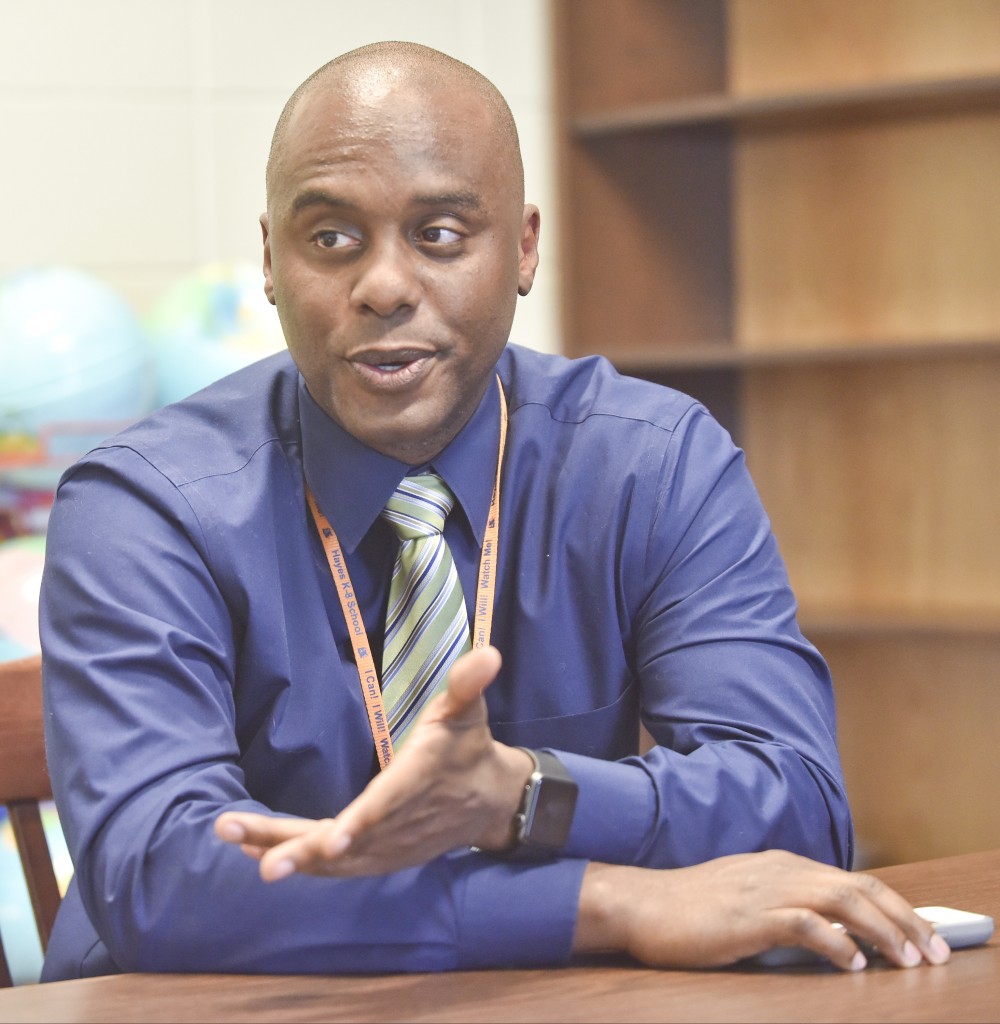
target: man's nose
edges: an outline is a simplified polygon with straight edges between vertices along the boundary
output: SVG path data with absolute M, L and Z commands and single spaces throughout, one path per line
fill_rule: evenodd
M 418 303 L 420 295 L 420 282 L 416 264 L 418 256 L 403 239 L 394 238 L 382 240 L 369 246 L 368 250 L 357 264 L 358 275 L 351 293 L 352 302 L 359 308 L 366 308 L 383 317 L 390 316 L 403 308 L 412 307 Z

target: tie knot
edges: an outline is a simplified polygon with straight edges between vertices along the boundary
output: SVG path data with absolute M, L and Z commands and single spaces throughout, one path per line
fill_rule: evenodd
M 445 521 L 453 506 L 454 496 L 436 473 L 404 477 L 382 512 L 382 517 L 390 524 L 401 540 L 413 539 L 442 533 Z

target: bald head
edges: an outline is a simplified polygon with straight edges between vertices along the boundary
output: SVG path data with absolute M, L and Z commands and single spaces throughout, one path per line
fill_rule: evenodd
M 472 68 L 429 48 L 409 43 L 381 43 L 350 52 L 319 69 L 292 95 L 276 127 L 268 167 L 268 208 L 261 218 L 265 294 L 276 306 L 290 352 L 312 397 L 333 421 L 369 448 L 413 466 L 430 461 L 452 441 L 481 403 L 508 338 L 518 297 L 530 292 L 538 263 L 539 210 L 525 201 L 517 134 L 509 109 L 493 85 Z
M 470 66 L 437 50 L 412 42 L 388 41 L 370 44 L 338 56 L 311 74 L 291 95 L 280 115 L 273 134 L 267 165 L 267 197 L 270 205 L 284 158 L 288 135 L 293 129 L 296 113 L 306 100 L 318 95 L 329 95 L 350 103 L 371 105 L 395 96 L 415 99 L 425 96 L 464 96 L 478 101 L 486 115 L 484 120 L 468 124 L 470 136 L 490 137 L 507 167 L 520 204 L 524 198 L 523 168 L 516 126 L 508 105 L 498 90 L 487 78 Z

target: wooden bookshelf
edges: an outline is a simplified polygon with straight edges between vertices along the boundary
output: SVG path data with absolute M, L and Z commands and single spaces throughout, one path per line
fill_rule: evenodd
M 829 659 L 837 687 L 842 751 L 860 838 L 878 860 L 910 860 L 1000 845 L 995 793 L 1000 781 L 1000 532 L 1000 0 L 556 0 L 554 7 L 558 94 L 564 339 L 568 354 L 604 353 L 624 371 L 676 386 L 704 400 L 745 449 L 801 601 L 803 626 Z

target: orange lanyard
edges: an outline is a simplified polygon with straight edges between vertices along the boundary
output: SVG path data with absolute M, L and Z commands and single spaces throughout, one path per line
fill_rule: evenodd
M 356 664 L 380 767 L 384 770 L 392 760 L 393 748 L 377 673 L 366 630 L 337 534 L 318 504 L 306 482 L 306 496 L 327 560 L 352 642 Z M 507 430 L 507 406 L 501 382 L 497 376 L 497 383 L 500 395 L 500 434 L 497 466 L 481 556 L 475 606 L 474 626 L 471 641 L 473 649 L 487 646 L 490 640 L 494 606 L 499 527 L 500 495 L 500 481 Z

